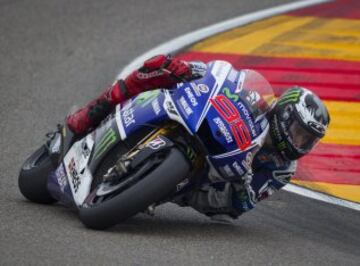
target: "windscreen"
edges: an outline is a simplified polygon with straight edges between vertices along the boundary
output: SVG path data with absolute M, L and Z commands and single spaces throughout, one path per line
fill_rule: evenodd
M 241 97 L 245 100 L 251 109 L 254 117 L 255 118 L 262 114 L 267 113 L 275 102 L 275 96 L 272 88 L 268 81 L 260 74 L 253 70 L 244 70 L 240 72 L 240 76 L 239 83 L 235 92 L 239 93 Z

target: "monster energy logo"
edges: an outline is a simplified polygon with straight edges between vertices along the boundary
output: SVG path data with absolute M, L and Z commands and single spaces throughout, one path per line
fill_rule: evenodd
M 117 139 L 115 131 L 111 128 L 102 136 L 102 137 L 95 150 L 94 154 L 94 158 L 95 160 L 101 156 L 116 140 Z
M 284 105 L 290 103 L 296 103 L 298 102 L 300 97 L 301 91 L 297 89 L 293 90 L 291 90 L 287 92 L 283 95 L 280 98 L 278 104 L 280 105 Z
M 137 105 L 142 105 L 140 106 L 144 107 L 148 104 L 159 95 L 160 91 L 161 90 L 153 90 L 151 91 L 147 91 L 140 94 L 135 98 L 134 103 Z

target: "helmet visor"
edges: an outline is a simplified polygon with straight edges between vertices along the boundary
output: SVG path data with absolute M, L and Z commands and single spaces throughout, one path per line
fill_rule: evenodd
M 307 153 L 318 143 L 319 139 L 318 137 L 308 131 L 295 119 L 294 120 L 289 127 L 288 131 L 291 143 L 295 149 L 302 153 Z

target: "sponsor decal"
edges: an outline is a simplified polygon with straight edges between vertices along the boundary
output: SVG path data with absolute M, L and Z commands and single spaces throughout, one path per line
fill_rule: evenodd
M 55 173 L 61 191 L 64 192 L 66 186 L 68 182 L 67 183 L 67 179 L 63 164 L 62 164 L 56 169 Z
M 240 113 L 234 105 L 225 95 L 219 95 L 214 98 L 210 99 L 210 101 L 213 106 L 220 115 L 230 126 L 233 137 L 234 137 L 238 147 L 240 150 L 244 150 L 250 146 L 251 142 L 251 137 L 247 127 L 241 117 Z
M 161 112 L 160 103 L 159 105 L 159 101 L 160 100 L 156 99 L 152 101 L 152 107 L 153 109 L 155 114 L 157 115 Z
M 163 75 L 163 71 L 159 70 L 155 71 L 154 71 L 147 73 L 142 72 L 138 71 L 137 76 L 140 79 L 147 79 Z
M 228 98 L 236 102 L 238 102 L 239 98 L 240 97 L 236 94 L 231 93 L 230 89 L 226 87 L 223 90 L 223 92 L 227 98 Z
M 201 77 L 205 75 L 207 69 L 207 65 L 205 63 L 201 62 L 190 62 L 190 64 L 189 64 L 191 69 L 192 75 L 197 77 Z
M 112 144 L 116 142 L 117 138 L 115 131 L 111 128 L 109 128 L 107 132 L 104 134 L 99 142 L 96 146 L 94 153 L 94 158 L 95 160 L 99 158 Z
M 191 105 L 194 107 L 198 105 L 198 103 L 196 99 L 196 98 L 192 92 L 190 87 L 188 87 L 183 90 L 185 91 L 187 96 L 190 101 Z
M 82 156 L 83 154 L 84 159 L 88 158 L 89 157 L 91 152 L 87 144 L 87 142 L 85 138 L 84 140 L 81 144 Z
M 250 126 L 252 134 L 255 138 L 256 134 L 257 136 L 254 124 L 249 111 L 245 106 L 240 100 L 240 97 L 236 94 L 231 92 L 229 88 L 225 87 L 223 90 L 223 92 L 228 99 L 232 100 L 237 103 L 241 110 L 244 114 L 249 126 Z M 252 105 L 253 105 L 262 98 L 260 96 L 257 92 L 253 91 L 249 91 L 248 95 L 246 96 L 246 100 Z
M 232 93 L 229 88 L 225 87 L 223 90 L 223 92 L 227 98 L 231 99 L 239 105 L 242 105 L 240 106 L 243 112 L 247 112 L 246 116 L 249 117 L 249 112 L 243 104 L 244 103 L 239 102 L 240 98 L 236 93 Z M 252 105 L 256 104 L 261 98 L 259 94 L 257 92 L 253 91 L 249 91 L 247 96 L 246 97 L 247 102 L 249 102 L 251 106 Z
M 298 89 L 293 89 L 288 91 L 280 97 L 279 101 L 278 102 L 279 106 L 291 103 L 298 103 L 300 99 L 301 93 L 302 92 Z
M 241 101 L 240 103 L 239 101 L 238 105 L 242 112 L 245 116 L 246 122 L 247 120 L 247 125 L 249 125 L 253 137 L 256 137 L 257 135 L 254 124 L 252 120 L 251 116 L 248 110 Z
M 166 142 L 159 136 L 157 136 L 157 137 L 148 143 L 147 142 L 146 147 L 148 147 L 154 150 L 157 150 L 166 145 Z
M 78 173 L 76 169 L 76 166 L 74 158 L 73 157 L 70 161 L 70 163 L 68 165 L 69 172 L 71 179 L 72 184 L 74 189 L 74 191 L 76 194 L 78 190 L 81 183 L 81 180 Z
M 130 125 L 135 123 L 134 114 L 134 108 L 130 107 L 131 108 L 123 109 L 122 112 L 122 116 L 124 121 L 125 127 L 129 127 Z
M 193 89 L 197 97 L 198 96 L 199 97 L 203 95 L 201 94 L 207 94 L 209 91 L 209 87 L 205 84 L 199 84 L 191 83 Z
M 240 101 L 239 102 L 240 98 L 237 94 L 231 93 L 231 92 L 229 88 L 225 87 L 223 90 L 223 92 L 228 99 L 232 100 L 237 103 L 241 110 L 244 114 L 250 128 L 253 137 L 256 137 L 257 135 L 254 124 L 249 111 L 244 104 Z M 254 104 L 261 99 L 260 95 L 256 92 L 252 91 L 251 90 L 246 98 L 248 102 L 252 105 Z
M 224 175 L 231 177 L 235 176 L 234 172 L 232 170 L 228 164 L 219 169 L 224 173 L 226 174 Z
M 188 116 L 192 114 L 193 112 L 193 111 L 188 104 L 184 97 L 182 95 L 179 100 L 180 104 L 187 115 Z
M 246 95 L 246 100 L 251 104 L 249 105 L 254 105 L 259 101 L 261 100 L 261 96 L 255 91 L 249 91 L 247 97 Z
M 218 117 L 217 117 L 213 119 L 214 122 L 218 127 L 222 135 L 224 136 L 227 143 L 232 143 L 233 141 L 233 139 L 230 133 L 226 127 L 226 126 L 222 120 Z
M 245 172 L 244 171 L 240 165 L 236 160 L 232 165 L 239 175 L 239 176 L 243 176 Z
M 166 111 L 171 114 L 174 115 L 178 116 L 178 113 L 177 113 L 173 104 L 171 101 L 166 101 L 165 103 L 166 107 Z

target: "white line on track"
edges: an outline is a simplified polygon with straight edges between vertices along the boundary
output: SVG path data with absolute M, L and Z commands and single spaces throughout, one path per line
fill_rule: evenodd
M 360 211 L 360 204 L 341 199 L 328 195 L 318 192 L 307 189 L 296 185 L 291 184 L 287 184 L 283 189 L 284 190 L 310 198 L 337 205 L 349 208 Z
M 122 69 L 122 71 L 118 74 L 117 79 L 124 78 L 133 70 L 141 66 L 141 65 L 146 59 L 159 54 L 166 54 L 173 53 L 185 47 L 215 34 L 229 30 L 233 28 L 276 15 L 298 9 L 325 2 L 329 2 L 329 0 L 305 0 L 270 8 L 244 15 L 218 23 L 175 38 L 148 51 L 136 58 L 130 63 Z M 290 192 L 314 199 L 360 211 L 360 204 L 355 203 L 330 196 L 294 185 L 288 184 L 283 189 Z

